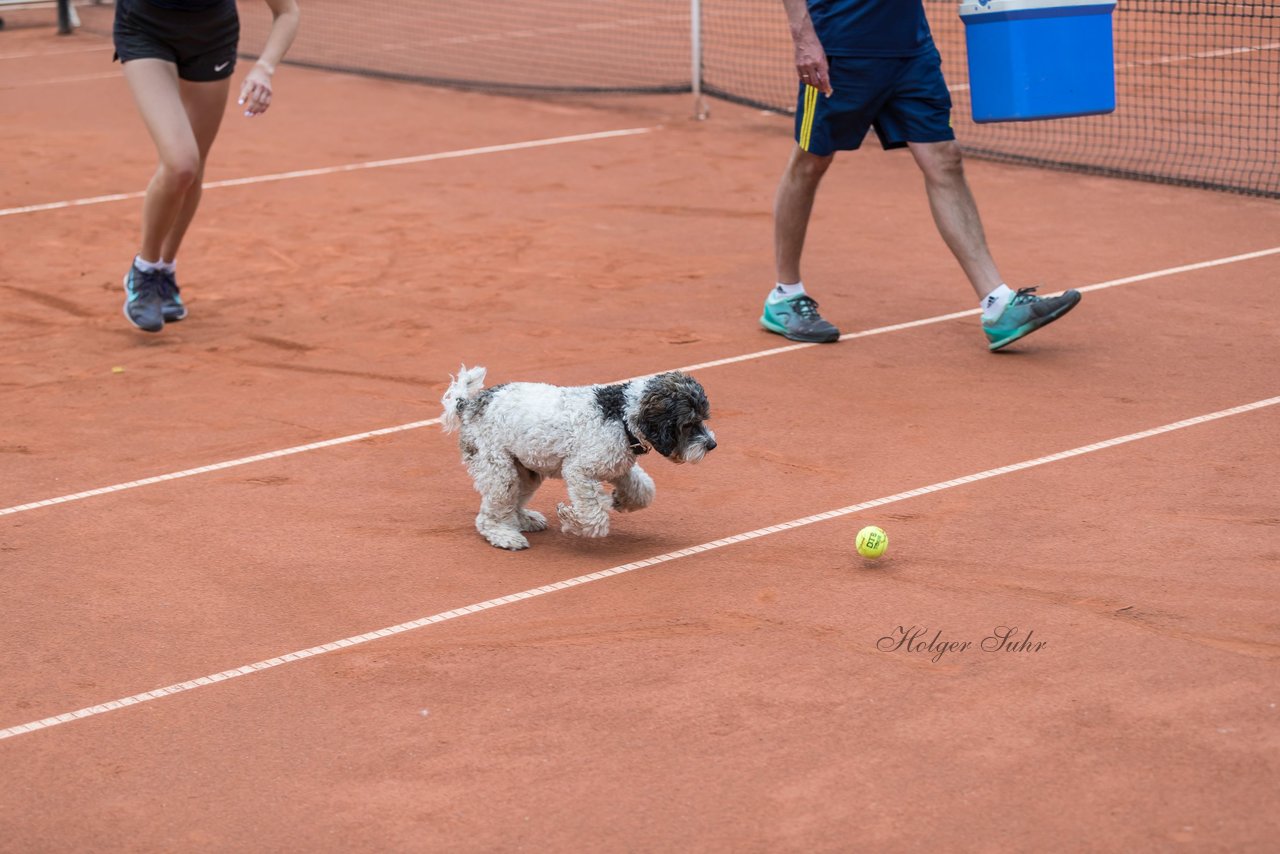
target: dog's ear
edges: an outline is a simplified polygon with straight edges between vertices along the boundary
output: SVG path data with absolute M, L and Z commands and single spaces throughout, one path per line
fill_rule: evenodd
M 710 418 L 710 410 L 709 401 L 704 389 L 698 381 L 687 375 L 677 372 L 679 389 L 688 409 L 686 416 L 688 420 L 704 421 Z
M 636 415 L 637 426 L 647 441 L 663 456 L 670 457 L 679 447 L 681 426 L 709 417 L 709 406 L 705 393 L 700 385 L 690 377 L 678 372 L 669 372 L 652 377 L 647 381 L 640 398 Z
M 664 457 L 670 457 L 675 450 L 678 442 L 678 438 L 675 432 L 675 421 L 668 414 L 661 411 L 659 407 L 655 407 L 646 415 L 641 415 L 640 429 L 644 437 L 655 450 Z

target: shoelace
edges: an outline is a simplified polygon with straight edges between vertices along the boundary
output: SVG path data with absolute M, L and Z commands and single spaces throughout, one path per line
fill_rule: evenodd
M 173 274 L 162 271 L 160 271 L 161 283 L 159 294 L 163 299 L 171 299 L 179 294 L 180 290 L 176 283 L 176 279 Z
M 158 270 L 150 271 L 136 270 L 133 276 L 132 289 L 136 297 L 153 296 L 163 297 L 167 296 L 167 283 L 162 273 Z
M 802 295 L 792 299 L 790 302 L 794 307 L 797 314 L 806 319 L 810 319 L 818 316 L 817 305 L 816 301 L 806 295 Z
M 1032 302 L 1041 299 L 1033 293 L 1038 289 L 1038 286 L 1029 286 L 1031 287 L 1019 288 L 1010 302 L 1010 304 L 1019 304 L 1025 302 Z

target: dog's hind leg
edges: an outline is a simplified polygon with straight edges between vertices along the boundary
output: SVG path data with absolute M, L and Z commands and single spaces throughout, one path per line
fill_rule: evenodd
M 493 546 L 517 551 L 528 547 L 528 541 L 520 532 L 517 515 L 520 502 L 520 484 L 516 464 L 508 457 L 476 456 L 468 466 L 477 490 L 482 496 L 481 508 L 476 520 L 477 531 Z
M 518 527 L 522 531 L 541 531 L 547 528 L 547 519 L 542 513 L 526 508 L 526 504 L 542 483 L 543 479 L 542 475 L 529 469 L 517 461 L 516 465 L 519 481 L 519 492 L 517 512 Z
M 610 498 L 600 483 L 582 472 L 566 470 L 563 475 L 572 505 L 559 504 L 557 510 L 563 532 L 590 538 L 605 537 L 609 531 L 608 509 L 610 505 Z
M 645 508 L 652 502 L 655 492 L 655 486 L 651 477 L 638 465 L 634 465 L 625 475 L 611 482 L 614 487 L 612 502 L 613 508 L 621 512 L 629 512 Z

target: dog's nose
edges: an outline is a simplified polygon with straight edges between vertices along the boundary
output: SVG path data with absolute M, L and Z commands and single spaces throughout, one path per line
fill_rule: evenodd
M 717 444 L 714 438 L 708 437 L 705 443 L 705 450 L 709 452 L 710 451 L 716 448 Z

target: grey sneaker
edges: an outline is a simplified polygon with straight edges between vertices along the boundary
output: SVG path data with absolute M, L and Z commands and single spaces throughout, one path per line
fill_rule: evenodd
M 124 315 L 136 327 L 147 332 L 160 332 L 164 327 L 164 318 L 162 309 L 166 286 L 160 271 L 144 271 L 132 264 L 123 281 L 127 296 L 124 306 Z
M 837 341 L 840 336 L 839 330 L 819 315 L 817 302 L 804 293 L 785 300 L 766 300 L 760 322 L 766 330 L 782 335 L 791 340 L 808 343 L 827 343 Z
M 989 343 L 989 350 L 996 351 L 1037 329 L 1050 323 L 1066 314 L 1081 300 L 1081 294 L 1075 290 L 1069 290 L 1056 297 L 1042 298 L 1034 295 L 1035 286 L 1019 289 L 996 319 L 990 321 L 983 319 L 982 326 Z
M 187 309 L 180 296 L 180 290 L 176 282 L 176 276 L 171 270 L 160 270 L 164 283 L 162 310 L 165 323 L 179 322 L 187 316 Z

